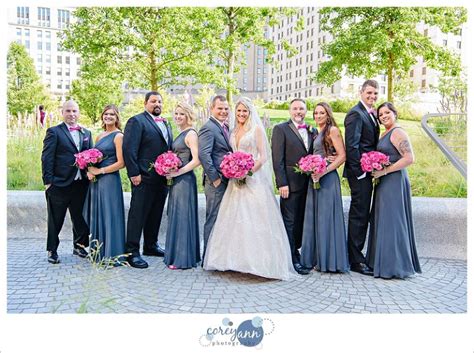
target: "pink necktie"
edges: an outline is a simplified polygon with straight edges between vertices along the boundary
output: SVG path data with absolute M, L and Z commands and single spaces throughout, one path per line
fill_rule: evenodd
M 154 120 L 156 122 L 166 122 L 166 119 L 162 117 L 155 117 Z
M 370 115 L 371 114 L 375 116 L 376 112 L 376 110 L 372 108 L 371 107 L 368 111 Z
M 228 126 L 225 124 L 223 124 L 223 128 L 224 132 L 226 138 L 229 139 L 229 133 Z
M 80 131 L 82 128 L 79 126 L 75 126 L 77 127 L 69 127 L 69 131 Z
M 300 129 L 306 129 L 307 127 L 307 125 L 305 124 L 301 124 L 297 125 L 297 128 Z

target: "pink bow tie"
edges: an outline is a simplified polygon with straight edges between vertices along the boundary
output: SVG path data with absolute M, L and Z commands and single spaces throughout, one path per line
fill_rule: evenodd
M 82 128 L 79 126 L 75 126 L 77 127 L 69 127 L 69 131 L 80 131 Z
M 154 120 L 156 122 L 166 122 L 166 119 L 162 117 L 155 117 Z
M 369 114 L 375 115 L 376 114 L 376 110 L 372 108 L 371 108 L 368 110 Z
M 297 128 L 300 129 L 306 129 L 307 127 L 307 125 L 305 124 L 301 124 L 297 125 Z

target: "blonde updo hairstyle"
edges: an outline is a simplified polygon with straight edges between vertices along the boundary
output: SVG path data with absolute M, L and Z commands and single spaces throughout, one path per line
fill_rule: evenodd
M 184 112 L 186 117 L 186 122 L 189 124 L 187 125 L 193 126 L 193 125 L 197 118 L 192 106 L 187 103 L 183 102 L 179 102 L 175 108 L 175 112 L 177 109 L 177 108 L 181 108 Z

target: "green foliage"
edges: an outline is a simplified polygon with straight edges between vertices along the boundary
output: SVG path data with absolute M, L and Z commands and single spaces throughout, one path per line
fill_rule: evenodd
M 403 120 L 405 115 L 401 113 L 399 123 L 407 132 L 410 137 L 415 155 L 416 162 L 408 168 L 412 189 L 413 196 L 441 197 L 467 197 L 467 183 L 437 147 L 422 130 L 419 122 Z M 7 188 L 14 190 L 43 190 L 41 175 L 41 165 L 40 158 L 45 130 L 10 130 L 7 146 L 8 165 L 7 182 Z M 266 114 L 270 118 L 271 126 L 267 130 L 267 135 L 270 140 L 272 128 L 275 124 L 288 120 L 289 116 L 287 110 L 259 109 L 260 115 Z M 123 117 L 130 108 L 130 112 L 127 117 L 134 115 L 143 110 L 141 99 L 136 101 L 136 108 L 127 107 L 121 112 Z M 125 168 L 120 171 L 123 190 L 129 193 L 130 185 Z M 334 113 L 337 124 L 344 135 L 344 129 L 343 121 L 346 113 Z M 197 168 L 195 172 L 197 177 L 198 192 L 203 192 L 202 183 L 202 168 Z M 342 166 L 339 170 L 343 195 L 350 195 L 346 180 L 342 178 Z M 314 122 L 311 118 L 311 114 L 307 113 L 306 122 L 314 126 Z M 465 134 L 467 126 L 463 125 L 464 130 L 457 133 L 458 139 L 460 134 Z M 178 130 L 172 123 L 175 134 Z M 400 111 L 400 107 L 396 108 Z
M 423 57 L 427 65 L 452 76 L 458 76 L 461 70 L 459 56 L 452 53 L 447 49 L 434 44 L 431 39 L 418 31 L 416 27 L 418 23 L 423 22 L 428 25 L 438 27 L 443 33 L 454 33 L 459 32 L 461 26 L 467 19 L 467 12 L 466 8 L 446 7 L 348 7 L 344 8 L 329 7 L 321 9 L 321 28 L 331 34 L 334 40 L 324 45 L 322 50 L 331 58 L 320 65 L 315 77 L 317 81 L 329 85 L 340 79 L 343 72 L 349 75 L 368 77 L 373 77 L 383 72 L 388 75 L 388 100 L 393 101 L 393 77 L 404 76 L 415 63 L 418 57 Z
M 45 87 L 42 83 L 39 76 L 36 72 L 33 60 L 28 54 L 24 46 L 13 41 L 9 47 L 7 58 L 7 79 L 8 83 L 7 94 L 7 103 L 8 111 L 14 116 L 27 113 L 36 113 L 35 108 L 39 105 L 51 104 L 51 99 Z
M 464 71 L 459 77 L 455 77 L 443 75 L 440 79 L 438 85 L 432 88 L 440 93 L 441 97 L 440 101 L 441 107 L 440 112 L 445 113 L 467 113 L 467 81 L 466 74 Z
M 127 120 L 133 116 L 137 115 L 145 110 L 144 103 L 144 97 L 139 96 L 132 99 L 128 104 L 124 105 L 120 112 L 121 117 L 122 127 L 124 128 Z
M 234 76 L 246 62 L 245 52 L 244 48 L 252 43 L 267 50 L 267 54 L 266 58 L 267 62 L 271 62 L 276 50 L 276 44 L 266 36 L 266 27 L 277 24 L 281 18 L 294 13 L 294 9 L 271 7 L 218 7 L 210 12 L 207 21 L 214 24 L 213 28 L 215 31 L 212 35 L 213 40 L 209 42 L 208 50 L 217 58 L 214 62 L 214 69 L 217 75 L 217 79 L 213 81 L 217 86 L 225 88 L 227 92 L 227 98 L 232 105 L 232 96 L 238 93 Z M 283 48 L 288 51 L 289 56 L 294 55 L 295 48 L 287 43 Z
M 90 63 L 90 67 L 99 66 L 107 77 L 127 82 L 129 87 L 157 90 L 161 87 L 167 87 L 174 84 L 188 84 L 214 82 L 214 72 L 208 64 L 212 62 L 212 52 L 204 52 L 215 33 L 214 22 L 208 20 L 211 8 L 185 7 L 95 7 L 91 8 L 77 8 L 73 14 L 78 20 L 64 32 L 62 45 L 67 49 L 78 53 Z
M 81 115 L 89 120 L 91 124 L 96 124 L 100 119 L 100 115 L 106 105 L 111 104 L 120 105 L 122 101 L 122 97 L 121 86 L 119 82 L 111 80 L 103 75 L 99 76 L 93 76 L 86 78 L 81 78 L 73 81 L 71 92 L 70 91 L 71 98 L 75 99 L 78 103 L 81 111 Z
M 199 109 L 206 114 L 207 116 L 210 109 L 210 104 L 212 97 L 216 94 L 214 89 L 208 85 L 204 85 L 199 91 L 198 95 L 194 96 L 195 103 Z

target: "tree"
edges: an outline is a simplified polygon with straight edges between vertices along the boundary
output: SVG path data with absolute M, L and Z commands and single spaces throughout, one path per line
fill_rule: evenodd
M 215 32 L 212 21 L 206 21 L 210 8 L 176 7 L 154 8 L 150 7 L 97 7 L 93 8 L 77 8 L 74 14 L 78 21 L 63 33 L 63 46 L 89 60 L 89 67 L 101 66 L 105 75 L 128 83 L 129 87 L 157 90 L 175 84 L 193 84 L 197 82 L 213 82 L 214 72 L 208 65 L 211 60 L 211 53 L 202 51 L 211 39 L 210 34 Z
M 21 114 L 28 113 L 34 113 L 37 106 L 50 101 L 50 97 L 47 91 L 35 69 L 33 60 L 28 54 L 24 46 L 21 44 L 14 42 L 10 44 L 7 56 L 7 79 L 8 83 L 7 94 L 7 104 L 8 110 L 12 115 L 17 117 Z
M 120 106 L 123 98 L 121 90 L 121 84 L 106 77 L 99 77 L 75 79 L 72 83 L 72 88 L 70 94 L 73 99 L 77 101 L 81 111 L 81 114 L 89 118 L 92 124 L 96 124 L 100 120 L 100 116 L 104 107 L 109 104 L 113 104 Z
M 217 32 L 213 37 L 215 40 L 214 51 L 218 58 L 216 65 L 220 70 L 219 77 L 222 77 L 221 83 L 222 87 L 226 89 L 228 102 L 232 102 L 232 98 L 233 94 L 238 92 L 236 88 L 236 84 L 234 76 L 245 63 L 245 52 L 244 47 L 252 43 L 261 47 L 267 50 L 267 61 L 271 62 L 272 58 L 276 51 L 274 42 L 266 36 L 266 27 L 277 24 L 280 17 L 292 15 L 296 9 L 286 8 L 256 7 L 220 7 L 214 10 L 213 18 L 217 25 Z M 290 45 L 287 41 L 283 41 L 282 45 L 287 51 L 290 56 L 295 54 L 296 49 Z M 298 23 L 297 30 L 301 29 L 303 24 L 302 19 Z
M 447 49 L 439 46 L 432 42 L 430 38 L 417 30 L 417 24 L 424 23 L 430 26 L 436 26 L 444 33 L 458 33 L 461 26 L 467 19 L 467 12 L 465 8 L 447 7 L 440 8 L 430 7 L 354 7 L 340 8 L 328 7 L 320 10 L 322 30 L 332 35 L 333 40 L 323 46 L 323 50 L 331 59 L 322 63 L 315 76 L 316 81 L 329 85 L 340 79 L 343 71 L 350 75 L 370 77 L 383 73 L 387 74 L 388 88 L 388 100 L 393 100 L 393 83 L 395 77 L 404 76 L 416 62 L 418 57 L 423 57 L 427 65 L 451 76 L 456 76 L 460 73 L 461 68 L 459 56 L 452 53 Z
M 440 93 L 440 101 L 441 109 L 437 110 L 443 113 L 467 113 L 467 83 L 466 74 L 463 72 L 460 77 L 456 77 L 442 76 L 439 81 L 438 86 L 433 88 Z

